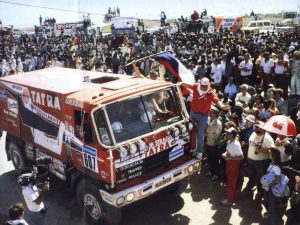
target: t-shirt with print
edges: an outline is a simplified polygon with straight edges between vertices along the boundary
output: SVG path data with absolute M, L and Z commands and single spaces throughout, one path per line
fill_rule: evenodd
M 228 143 L 226 148 L 227 152 L 231 157 L 235 157 L 243 155 L 243 154 L 240 143 L 239 141 L 235 139 L 235 140 L 229 143 Z
M 261 148 L 270 148 L 275 146 L 273 138 L 266 132 L 265 135 L 258 136 L 255 132 L 250 136 L 249 140 L 248 157 L 248 158 L 254 160 L 264 160 L 269 158 L 269 156 L 268 154 L 259 152 L 260 153 L 255 154 L 255 151 L 258 146 L 261 146 Z M 262 142 L 263 139 L 263 144 Z

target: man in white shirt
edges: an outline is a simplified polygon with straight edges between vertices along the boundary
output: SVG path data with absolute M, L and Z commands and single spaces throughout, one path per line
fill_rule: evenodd
M 219 87 L 221 86 L 222 78 L 222 68 L 220 64 L 219 65 L 219 61 L 216 57 L 213 62 L 213 64 L 211 70 L 211 77 L 213 80 L 215 85 L 219 86 Z
M 270 56 L 269 52 L 265 52 L 264 55 L 264 59 L 261 60 L 260 65 L 261 69 L 263 72 L 263 89 L 266 94 L 268 87 L 268 85 L 269 84 L 274 72 L 274 67 L 275 63 L 274 63 L 273 59 L 270 58 Z
M 248 166 L 247 170 L 249 178 L 249 181 L 246 188 L 248 190 L 252 190 L 255 185 L 257 186 L 257 192 L 259 196 L 263 193 L 260 181 L 261 177 L 265 174 L 268 167 L 270 163 L 269 154 L 269 149 L 274 146 L 274 141 L 272 137 L 266 131 L 262 129 L 264 123 L 260 121 L 255 125 L 255 132 L 251 135 L 249 139 L 248 156 L 248 162 L 247 166 Z
M 235 102 L 239 102 L 238 101 L 243 103 L 243 107 L 246 107 L 247 105 L 251 99 L 251 95 L 247 92 L 248 90 L 248 86 L 247 84 L 243 84 L 242 86 L 241 84 L 241 92 L 240 92 L 236 95 Z
M 45 182 L 47 183 L 44 183 L 41 190 L 38 189 L 37 186 L 30 183 L 28 185 L 22 186 L 22 194 L 26 203 L 27 207 L 29 210 L 28 214 L 29 218 L 31 217 L 32 222 L 29 224 L 34 225 L 44 225 L 45 221 L 44 215 L 47 211 L 44 205 L 43 201 L 45 197 L 46 191 L 50 190 L 49 189 L 49 182 Z
M 240 70 L 241 82 L 241 83 L 245 83 L 249 85 L 251 84 L 251 85 L 253 84 L 252 71 L 253 67 L 253 63 L 251 62 L 249 53 L 247 53 L 244 55 L 244 59 L 240 64 L 238 68 Z M 246 83 L 249 82 L 250 80 L 250 83 Z

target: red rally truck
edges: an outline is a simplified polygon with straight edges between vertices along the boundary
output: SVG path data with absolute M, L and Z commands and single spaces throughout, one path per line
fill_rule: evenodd
M 52 162 L 49 167 L 49 171 L 75 188 L 79 204 L 85 211 L 86 220 L 91 224 L 96 224 L 101 220 L 106 219 L 112 224 L 118 224 L 121 220 L 121 208 L 129 204 L 149 196 L 161 189 L 169 188 L 171 193 L 178 194 L 182 193 L 187 185 L 187 177 L 200 169 L 200 161 L 192 158 L 190 153 L 196 149 L 196 127 L 190 119 L 185 107 L 179 86 L 165 81 L 157 81 L 129 76 L 53 67 L 18 75 L 14 75 L 0 78 L 0 128 L 7 132 L 5 145 L 8 160 L 11 160 L 18 175 L 24 173 L 40 158 L 45 157 L 50 158 Z

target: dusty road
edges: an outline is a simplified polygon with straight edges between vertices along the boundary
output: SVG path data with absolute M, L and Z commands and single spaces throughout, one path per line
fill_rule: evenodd
M 263 210 L 258 200 L 252 200 L 255 197 L 244 191 L 238 193 L 236 203 L 230 208 L 222 206 L 218 203 L 225 198 L 226 188 L 221 187 L 218 181 L 213 182 L 208 178 L 200 174 L 191 177 L 188 188 L 179 198 L 169 199 L 163 194 L 158 194 L 152 198 L 147 199 L 124 208 L 121 225 L 230 225 L 243 225 L 258 224 L 260 225 L 269 224 L 267 219 L 262 219 Z M 84 225 L 82 213 L 77 204 L 75 194 L 55 178 L 51 179 L 50 190 L 46 198 L 45 203 L 48 209 L 47 218 L 47 225 Z M 13 170 L 12 163 L 6 161 L 6 156 L 4 150 L 4 136 L 0 140 L 0 225 L 6 218 L 7 208 L 13 203 L 23 200 L 20 189 L 17 184 L 17 175 Z

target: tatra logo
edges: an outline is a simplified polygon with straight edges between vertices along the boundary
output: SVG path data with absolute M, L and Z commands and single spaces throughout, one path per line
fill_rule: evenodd
M 171 143 L 173 140 L 172 136 L 168 135 L 170 136 L 167 136 L 149 143 L 149 150 L 145 153 L 146 157 L 156 154 L 167 149 L 171 146 L 173 145 Z
M 32 97 L 33 103 L 40 105 L 45 106 L 52 108 L 54 108 L 58 110 L 62 110 L 61 109 L 59 101 L 59 98 L 56 96 L 54 96 L 47 94 L 34 91 L 31 91 L 31 95 Z

